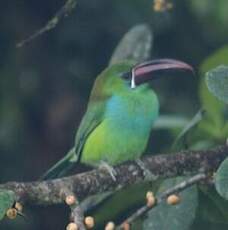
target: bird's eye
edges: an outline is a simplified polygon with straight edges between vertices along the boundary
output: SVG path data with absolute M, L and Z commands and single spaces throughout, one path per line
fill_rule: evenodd
M 129 80 L 132 76 L 132 72 L 131 71 L 127 72 L 121 73 L 121 78 L 126 79 L 124 80 Z

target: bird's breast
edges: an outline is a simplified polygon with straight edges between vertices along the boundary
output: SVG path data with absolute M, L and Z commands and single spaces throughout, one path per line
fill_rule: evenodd
M 110 119 L 111 123 L 114 126 L 118 128 L 124 127 L 128 130 L 138 130 L 138 132 L 146 132 L 151 129 L 153 122 L 157 118 L 158 114 L 158 105 L 157 98 L 153 97 L 150 95 L 147 97 L 139 95 L 135 95 L 126 98 L 119 96 L 113 96 L 107 104 L 107 110 L 106 108 L 105 118 Z
M 129 98 L 123 98 L 119 96 L 114 96 L 108 101 L 104 118 L 104 119 L 98 127 L 91 133 L 86 142 L 83 150 L 82 159 L 83 162 L 88 164 L 95 165 L 101 160 L 106 161 L 112 165 L 137 158 L 142 154 L 148 141 L 153 122 L 158 117 L 158 102 L 153 97 L 145 98 L 142 102 L 142 98 L 133 97 L 129 102 Z

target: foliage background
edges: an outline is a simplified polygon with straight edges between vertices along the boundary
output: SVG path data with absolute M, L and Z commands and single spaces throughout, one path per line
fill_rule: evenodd
M 173 1 L 174 7 L 171 11 L 160 13 L 153 11 L 153 0 L 127 0 L 121 1 L 89 0 L 79 1 L 74 13 L 64 20 L 53 30 L 41 36 L 22 48 L 16 48 L 16 43 L 34 32 L 45 24 L 63 4 L 63 0 L 37 0 L 10 0 L 1 3 L 0 16 L 0 174 L 0 182 L 5 182 L 11 180 L 26 181 L 36 179 L 65 153 L 73 144 L 75 131 L 85 110 L 87 100 L 94 80 L 98 73 L 105 68 L 114 48 L 125 32 L 137 23 L 146 23 L 150 25 L 154 35 L 154 44 L 151 56 L 176 58 L 192 64 L 197 70 L 206 57 L 219 48 L 226 44 L 228 40 L 226 26 L 228 22 L 227 8 L 228 4 L 226 0 L 190 0 L 179 0 Z M 153 84 L 159 96 L 161 104 L 161 113 L 177 113 L 191 118 L 200 106 L 198 95 L 199 75 L 194 77 L 180 76 L 163 79 Z M 0 229 L 59 229 L 67 223 L 67 212 L 64 206 L 40 208 L 29 207 L 25 212 L 30 217 L 25 221 L 19 218 L 15 221 L 5 221 L 0 224 Z M 171 135 L 164 131 L 157 131 L 152 133 L 152 137 L 149 146 L 150 153 L 164 150 L 172 141 Z

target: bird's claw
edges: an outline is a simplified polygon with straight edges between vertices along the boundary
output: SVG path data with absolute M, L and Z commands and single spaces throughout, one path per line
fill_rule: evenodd
M 106 162 L 105 161 L 101 161 L 99 167 L 99 168 L 104 169 L 107 171 L 108 171 L 108 172 L 112 178 L 115 183 L 117 179 L 116 178 L 117 173 L 113 167 Z

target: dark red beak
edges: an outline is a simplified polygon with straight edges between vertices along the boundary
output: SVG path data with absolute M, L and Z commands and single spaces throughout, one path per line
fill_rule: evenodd
M 193 73 L 194 73 L 194 71 L 192 67 L 186 63 L 184 62 L 172 59 L 156 59 L 158 60 L 154 60 L 146 62 L 143 63 L 135 66 L 132 70 L 132 75 L 131 88 L 135 88 L 138 85 L 154 79 L 158 77 L 157 73 L 156 75 L 155 73 L 159 71 L 166 70 L 180 70 L 189 71 Z

